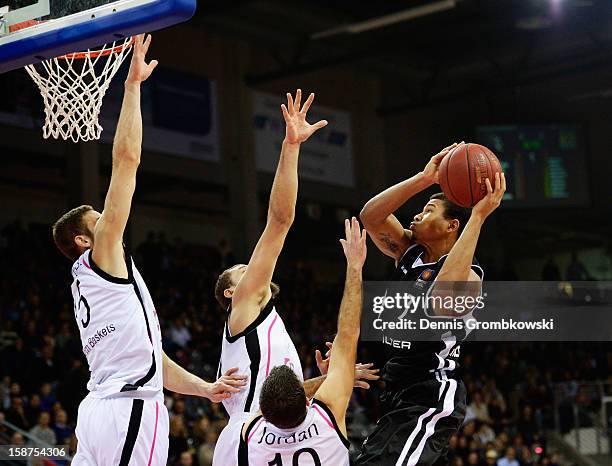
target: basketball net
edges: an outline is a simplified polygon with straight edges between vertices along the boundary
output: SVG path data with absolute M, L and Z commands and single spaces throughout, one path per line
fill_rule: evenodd
M 52 137 L 58 139 L 71 140 L 75 142 L 98 140 L 103 129 L 98 120 L 103 99 L 112 79 L 132 49 L 132 39 L 128 38 L 123 41 L 105 45 L 99 50 L 75 53 L 42 61 L 40 64 L 25 66 L 26 70 L 38 87 L 43 98 L 45 110 L 45 122 L 43 128 L 43 138 Z

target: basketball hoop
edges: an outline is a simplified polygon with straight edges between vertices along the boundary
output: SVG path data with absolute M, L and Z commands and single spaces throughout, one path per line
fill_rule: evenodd
M 25 68 L 40 90 L 45 105 L 45 122 L 43 128 L 43 138 L 62 138 L 66 140 L 70 139 L 75 142 L 98 140 L 103 129 L 98 120 L 103 98 L 112 79 L 131 50 L 133 41 L 130 37 L 122 41 L 104 45 L 101 49 L 74 53 L 42 61 L 39 65 L 29 65 Z

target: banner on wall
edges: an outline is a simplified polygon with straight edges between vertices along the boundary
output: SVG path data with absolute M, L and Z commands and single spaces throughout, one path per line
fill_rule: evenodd
M 347 187 L 354 187 L 351 123 L 350 113 L 319 106 L 315 103 L 308 112 L 308 122 L 315 122 L 322 119 L 328 120 L 328 126 L 318 131 L 300 149 L 299 173 L 300 177 L 329 184 Z M 281 97 L 257 92 L 253 92 L 253 104 L 256 166 L 258 170 L 271 173 L 275 173 L 282 143 L 285 133 L 285 125 L 280 106 L 283 102 Z
M 207 161 L 220 161 L 219 149 L 216 86 L 215 82 L 202 77 L 162 68 L 157 68 L 151 76 L 142 86 L 141 102 L 143 123 L 143 149 Z M 104 129 L 101 139 L 103 142 L 112 143 L 123 98 L 123 85 L 128 67 L 121 69 L 121 75 L 115 77 L 103 103 L 100 122 Z

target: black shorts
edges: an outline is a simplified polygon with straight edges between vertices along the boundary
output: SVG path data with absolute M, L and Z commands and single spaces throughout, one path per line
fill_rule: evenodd
M 466 389 L 464 383 L 460 380 L 449 378 L 445 380 L 434 379 L 414 384 L 404 389 L 384 392 L 382 399 L 386 407 L 386 414 L 380 418 L 374 430 L 365 441 L 355 465 L 381 466 L 441 466 L 448 465 L 448 446 L 450 437 L 457 432 L 464 420 L 466 409 Z

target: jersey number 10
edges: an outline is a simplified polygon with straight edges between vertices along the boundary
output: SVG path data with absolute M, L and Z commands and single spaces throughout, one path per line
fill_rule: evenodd
M 299 459 L 302 454 L 307 454 L 311 456 L 315 466 L 321 466 L 321 462 L 319 457 L 317 453 L 314 449 L 308 448 L 304 448 L 299 450 L 294 453 L 291 466 L 299 466 Z M 277 453 L 272 461 L 268 462 L 268 466 L 284 466 L 282 462 L 281 454 Z

